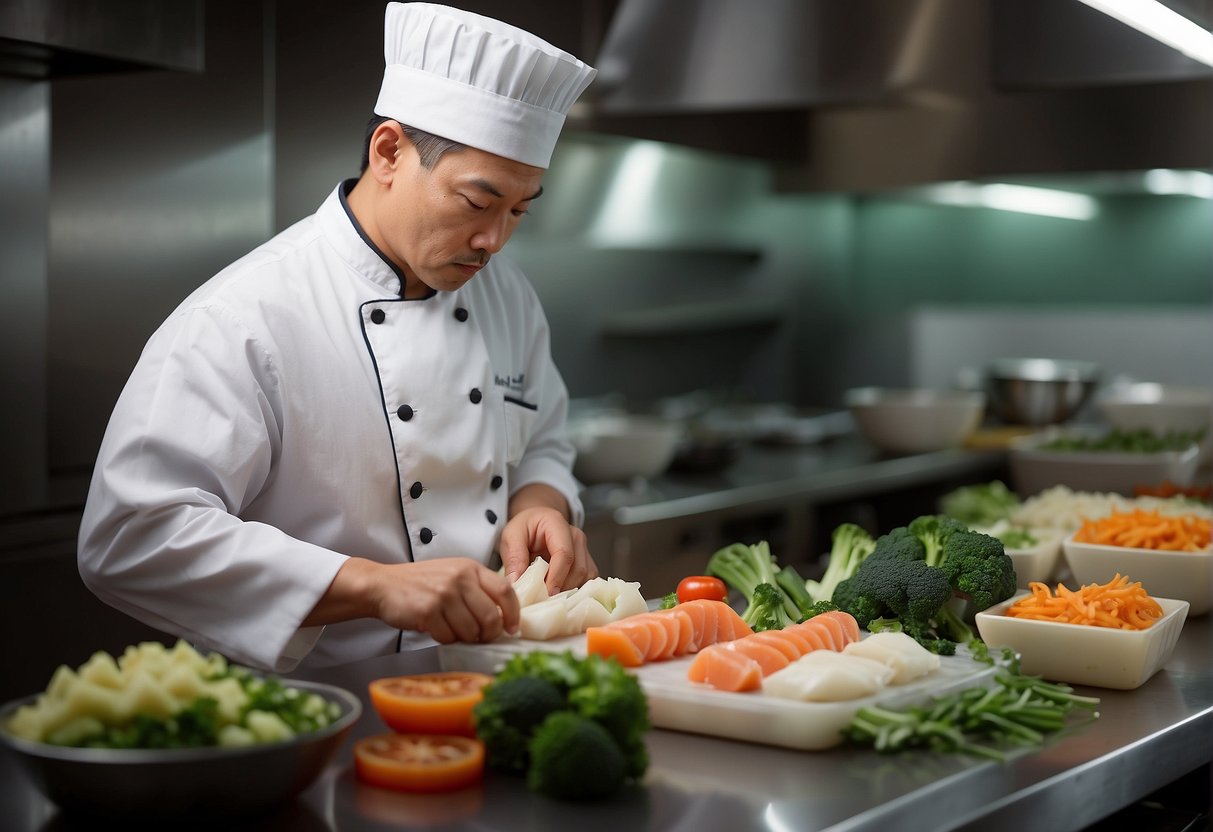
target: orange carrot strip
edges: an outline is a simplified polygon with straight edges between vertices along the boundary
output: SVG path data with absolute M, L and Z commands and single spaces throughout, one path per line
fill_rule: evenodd
M 1125 629 L 1146 629 L 1164 615 L 1161 606 L 1146 593 L 1140 582 L 1130 582 L 1129 578 L 1118 573 L 1108 583 L 1083 585 L 1077 590 L 1071 590 L 1062 584 L 1057 585 L 1055 594 L 1042 582 L 1029 583 L 1030 594 L 1009 607 L 1006 614 L 1011 617 Z

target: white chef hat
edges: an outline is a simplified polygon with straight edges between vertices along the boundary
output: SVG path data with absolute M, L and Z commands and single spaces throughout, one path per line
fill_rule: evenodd
M 385 73 L 374 112 L 429 133 L 526 164 L 546 168 L 569 109 L 598 71 L 571 55 L 522 30 L 493 19 L 434 3 L 388 3 L 385 18 Z

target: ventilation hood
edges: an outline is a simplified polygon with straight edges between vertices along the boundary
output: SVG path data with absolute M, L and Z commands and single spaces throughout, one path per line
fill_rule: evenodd
M 0 77 L 40 80 L 77 75 L 152 69 L 201 70 L 203 66 L 203 0 L 12 0 L 0 0 Z
M 724 0 L 620 0 L 609 22 L 597 60 L 600 72 L 578 121 L 591 130 L 672 142 L 778 162 L 780 185 L 793 189 L 864 191 L 935 181 L 1045 173 L 1213 167 L 1213 70 L 1076 0 L 768 0 L 756 4 Z M 1167 0 L 1174 9 L 1207 27 L 1213 19 L 1213 0 Z

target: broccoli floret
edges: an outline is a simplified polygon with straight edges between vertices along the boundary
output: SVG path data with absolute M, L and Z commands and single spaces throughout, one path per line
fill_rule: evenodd
M 647 700 L 637 679 L 615 661 L 592 655 L 580 660 L 567 650 L 561 653 L 534 651 L 512 657 L 500 671 L 494 683 L 521 676 L 537 676 L 554 684 L 563 694 L 570 708 L 582 716 L 599 722 L 611 735 L 625 756 L 625 770 L 628 777 L 641 778 L 647 769 L 648 758 L 643 736 L 650 726 Z
M 568 703 L 582 716 L 592 719 L 603 726 L 615 741 L 625 758 L 625 774 L 629 777 L 640 779 L 648 768 L 648 754 L 643 738 L 650 726 L 647 700 L 638 680 L 615 661 L 592 655 L 581 661 L 582 680 L 568 692 Z
M 622 785 L 626 777 L 626 761 L 623 753 L 607 730 L 598 722 L 571 712 L 552 713 L 539 727 L 530 744 L 531 765 L 527 777 L 528 786 L 533 790 L 554 798 L 576 801 L 602 799 L 615 793 Z
M 1003 543 L 995 537 L 974 531 L 965 530 L 953 533 L 944 544 L 939 564 L 957 595 L 971 600 L 977 610 L 983 610 L 1010 597 L 1016 590 L 1016 577 L 1013 562 L 1005 552 Z
M 832 603 L 836 604 L 839 609 L 852 615 L 861 629 L 865 628 L 871 620 L 890 616 L 886 605 L 875 596 L 863 594 L 865 583 L 856 581 L 855 576 L 841 582 L 834 591 Z
M 708 574 L 720 578 L 732 589 L 740 593 L 750 602 L 758 585 L 766 583 L 777 587 L 777 574 L 779 568 L 765 540 L 753 545 L 736 543 L 718 550 L 709 558 L 706 569 Z M 792 600 L 779 590 L 787 617 L 794 619 L 799 618 L 799 610 Z
M 838 605 L 828 600 L 821 600 L 813 603 L 803 610 L 803 614 L 802 621 L 811 619 L 817 615 L 827 612 L 835 611 L 839 610 Z
M 501 681 L 495 680 L 483 689 L 483 698 L 472 711 L 477 736 L 485 744 L 487 765 L 496 771 L 522 773 L 526 771 L 530 761 L 528 748 L 533 732 L 551 713 L 569 708 L 563 691 L 550 681 L 536 676 L 519 676 Z
M 761 583 L 755 588 L 749 605 L 742 614 L 742 618 L 755 632 L 767 630 L 778 630 L 796 622 L 800 617 L 793 618 L 788 614 L 783 602 L 785 597 L 776 585 L 768 583 Z
M 892 529 L 888 533 L 877 538 L 872 553 L 864 560 L 887 561 L 925 561 L 925 547 L 921 540 L 910 532 L 907 527 L 903 526 Z
M 842 581 L 852 576 L 866 557 L 871 554 L 876 545 L 872 537 L 866 530 L 854 523 L 842 523 L 835 528 L 831 537 L 831 549 L 825 572 L 820 581 L 809 580 L 805 584 L 805 589 L 814 601 L 831 600 L 836 586 Z
M 672 592 L 663 596 L 660 607 L 662 609 L 671 609 L 678 604 L 677 592 Z
M 901 621 L 906 632 L 922 642 L 926 638 L 932 619 L 954 593 L 943 571 L 928 566 L 923 560 L 873 560 L 869 557 L 861 566 L 855 575 L 840 584 L 835 594 L 835 602 L 854 617 L 861 628 L 866 628 L 873 619 L 896 618 Z
M 955 519 L 944 515 L 923 515 L 912 520 L 908 526 L 908 531 L 922 542 L 925 554 L 924 559 L 929 566 L 939 566 L 943 558 L 944 547 L 953 534 L 962 531 L 968 531 L 968 527 Z

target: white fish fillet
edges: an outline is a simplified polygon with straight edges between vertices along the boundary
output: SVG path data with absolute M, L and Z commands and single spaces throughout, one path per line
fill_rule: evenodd
M 869 659 L 830 650 L 814 650 L 784 668 L 773 673 L 762 681 L 763 694 L 800 701 L 821 702 L 845 701 L 875 694 L 887 685 L 894 675 L 893 669 L 882 663 Z
M 847 645 L 842 652 L 845 654 L 863 657 L 886 664 L 894 670 L 894 675 L 889 684 L 896 685 L 904 684 L 931 673 L 940 667 L 940 658 L 905 633 L 888 632 L 870 634 L 863 640 Z

